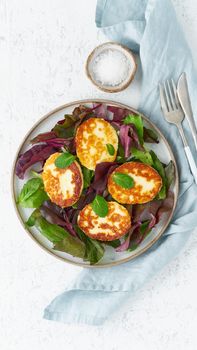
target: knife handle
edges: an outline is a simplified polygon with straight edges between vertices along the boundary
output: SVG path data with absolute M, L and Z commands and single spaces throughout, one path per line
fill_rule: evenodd
M 192 113 L 189 117 L 187 114 L 185 115 L 190 127 L 191 131 L 194 141 L 196 149 L 197 151 L 197 131 L 194 119 Z
M 186 154 L 188 162 L 190 167 L 191 173 L 192 173 L 196 184 L 197 184 L 197 169 L 196 164 L 190 149 L 188 145 L 187 139 L 186 139 L 183 128 L 181 123 L 179 124 L 177 124 L 178 129 L 183 142 L 185 154 Z
M 190 168 L 195 180 L 196 185 L 197 183 L 197 169 L 193 156 L 189 147 L 190 146 L 185 146 L 187 147 L 184 147 L 185 152 L 188 160 L 188 162 L 190 166 Z

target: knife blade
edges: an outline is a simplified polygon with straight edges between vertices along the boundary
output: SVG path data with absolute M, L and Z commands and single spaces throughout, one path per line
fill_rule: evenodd
M 190 100 L 188 87 L 186 74 L 184 71 L 179 78 L 177 86 L 177 94 L 182 108 L 186 118 L 189 124 L 194 141 L 196 149 L 197 151 L 197 130 L 194 119 Z

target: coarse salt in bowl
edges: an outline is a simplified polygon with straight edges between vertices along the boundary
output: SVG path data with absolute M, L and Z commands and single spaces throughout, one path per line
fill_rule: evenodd
M 111 42 L 107 42 L 95 48 L 88 57 L 86 64 L 86 72 L 89 79 L 99 88 L 104 91 L 109 92 L 117 92 L 121 91 L 126 88 L 130 84 L 134 77 L 137 67 L 134 56 L 131 51 L 127 48 L 119 44 Z

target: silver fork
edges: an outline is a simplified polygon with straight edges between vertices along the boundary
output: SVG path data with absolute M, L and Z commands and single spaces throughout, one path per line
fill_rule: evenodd
M 182 122 L 184 118 L 184 114 L 179 102 L 177 95 L 175 83 L 174 82 L 172 78 L 170 83 L 169 79 L 161 85 L 161 83 L 159 86 L 161 107 L 164 114 L 165 118 L 168 122 L 176 125 L 178 129 L 183 142 L 184 148 L 192 174 L 193 174 L 196 184 L 197 182 L 197 168 L 186 138 L 184 132 L 182 125 Z

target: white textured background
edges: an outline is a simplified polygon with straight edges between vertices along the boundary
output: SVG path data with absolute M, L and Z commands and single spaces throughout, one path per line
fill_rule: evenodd
M 38 118 L 55 107 L 69 101 L 84 98 L 97 97 L 112 98 L 111 95 L 97 91 L 86 78 L 84 72 L 84 62 L 87 55 L 96 45 L 104 40 L 94 25 L 94 16 L 96 0 L 0 0 L 0 175 L 0 344 L 0 350 L 12 350 L 37 349 L 42 350 L 63 349 L 74 350 L 79 349 L 94 350 L 145 350 L 197 350 L 197 234 L 194 234 L 185 251 L 158 276 L 151 281 L 133 300 L 113 318 L 100 328 L 82 325 L 68 325 L 42 320 L 43 308 L 59 293 L 63 290 L 68 281 L 78 273 L 81 269 L 60 262 L 44 252 L 27 236 L 17 219 L 12 206 L 9 185 L 11 164 L 15 151 L 24 135 Z M 196 60 L 197 58 L 197 2 L 193 0 L 173 0 L 179 18 L 182 24 Z M 115 96 L 116 100 L 136 106 L 134 87 Z

